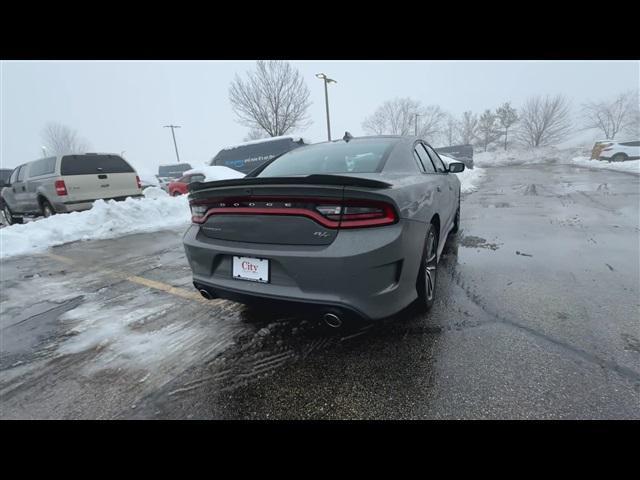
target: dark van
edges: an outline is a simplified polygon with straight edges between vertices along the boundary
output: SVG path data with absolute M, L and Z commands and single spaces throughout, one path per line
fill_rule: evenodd
M 308 144 L 302 138 L 296 137 L 275 137 L 265 139 L 261 141 L 253 141 L 235 146 L 222 149 L 210 162 L 210 166 L 225 166 L 246 174 L 275 157 L 294 149 Z
M 466 168 L 471 169 L 473 168 L 473 146 L 469 144 L 463 145 L 456 145 L 452 146 L 435 148 L 436 152 L 443 155 L 453 158 L 465 164 Z

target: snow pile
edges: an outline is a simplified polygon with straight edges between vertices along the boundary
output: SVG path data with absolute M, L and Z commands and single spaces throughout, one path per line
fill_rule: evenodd
M 492 152 L 480 152 L 474 154 L 474 166 L 487 167 L 546 163 L 569 163 L 573 157 L 582 153 L 583 149 L 577 148 L 560 149 L 553 147 L 541 147 L 530 149 L 499 150 Z
M 477 190 L 479 184 L 486 173 L 486 169 L 475 166 L 474 169 L 465 169 L 463 172 L 455 174 L 461 183 L 461 193 L 469 193 Z M 453 161 L 459 161 L 444 155 L 439 155 L 444 163 L 448 164 Z
M 108 239 L 130 234 L 169 229 L 185 228 L 190 220 L 190 212 L 187 196 L 171 197 L 160 188 L 150 187 L 144 190 L 145 197 L 140 199 L 129 198 L 120 202 L 99 200 L 95 201 L 91 209 L 86 211 L 57 215 L 21 225 L 17 224 L 0 229 L 0 258 L 42 251 L 53 246 L 80 240 Z
M 612 162 L 597 160 L 591 160 L 590 157 L 584 156 L 577 156 L 572 159 L 572 163 L 579 166 L 595 169 L 613 170 L 618 171 L 640 174 L 640 160 L 630 160 L 623 162 Z
M 235 170 L 225 166 L 204 166 L 202 167 L 196 168 L 186 171 L 184 175 L 200 174 L 205 176 L 205 182 L 232 179 L 244 178 L 244 174 Z

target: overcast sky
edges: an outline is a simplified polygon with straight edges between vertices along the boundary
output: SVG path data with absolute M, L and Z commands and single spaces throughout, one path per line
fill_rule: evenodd
M 0 68 L 1 148 L 0 166 L 7 168 L 41 157 L 41 130 L 48 121 L 60 122 L 75 129 L 90 142 L 93 152 L 125 152 L 124 156 L 145 176 L 155 173 L 159 163 L 173 163 L 175 156 L 170 130 L 161 127 L 170 123 L 183 126 L 176 133 L 181 159 L 196 165 L 210 159 L 223 146 L 241 142 L 248 130 L 236 122 L 228 98 L 228 87 L 235 74 L 253 69 L 254 62 L 205 61 L 200 62 L 164 61 L 142 62 L 66 61 L 3 61 Z M 326 128 L 323 83 L 313 75 L 323 71 L 339 82 L 329 86 L 332 134 L 340 138 L 346 130 L 357 136 L 364 133 L 360 123 L 384 101 L 401 96 L 410 96 L 426 104 L 436 104 L 457 116 L 466 110 L 480 112 L 509 100 L 517 108 L 529 95 L 561 93 L 571 97 L 576 113 L 580 104 L 588 100 L 608 98 L 626 90 L 638 88 L 640 81 L 640 61 L 426 61 L 404 62 L 368 61 L 296 61 L 292 64 L 299 69 L 310 87 L 312 104 L 310 113 L 313 123 L 302 135 L 314 141 L 326 140 Z

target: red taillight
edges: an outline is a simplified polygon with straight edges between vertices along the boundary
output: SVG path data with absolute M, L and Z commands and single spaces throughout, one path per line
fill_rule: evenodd
M 142 188 L 142 186 L 139 176 L 136 176 L 137 188 L 140 189 Z
M 360 228 L 393 224 L 397 221 L 395 210 L 391 205 L 384 203 L 380 203 L 375 205 L 349 205 L 345 206 L 340 222 L 340 228 Z
M 68 194 L 66 186 L 64 181 L 62 180 L 56 180 L 55 183 L 55 187 L 57 195 L 61 196 L 66 195 Z
M 193 223 L 203 223 L 210 215 L 227 214 L 281 215 L 303 216 L 311 219 L 327 228 L 362 228 L 389 225 L 397 222 L 398 218 L 394 207 L 390 204 L 380 201 L 359 200 L 317 199 L 309 198 L 245 197 L 243 198 L 226 198 L 215 200 L 192 200 L 190 204 Z

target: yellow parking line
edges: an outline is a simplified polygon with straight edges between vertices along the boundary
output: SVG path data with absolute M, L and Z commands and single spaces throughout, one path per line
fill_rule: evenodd
M 134 275 L 130 275 L 126 273 L 106 268 L 100 268 L 100 272 L 121 279 L 147 287 L 165 292 L 172 295 L 209 305 L 217 305 L 224 302 L 222 299 L 208 300 L 202 297 L 199 293 L 172 286 L 162 282 Z M 79 266 L 84 269 L 89 270 L 96 270 L 79 264 L 74 260 L 67 257 L 47 252 L 46 256 L 53 259 L 66 264 Z

